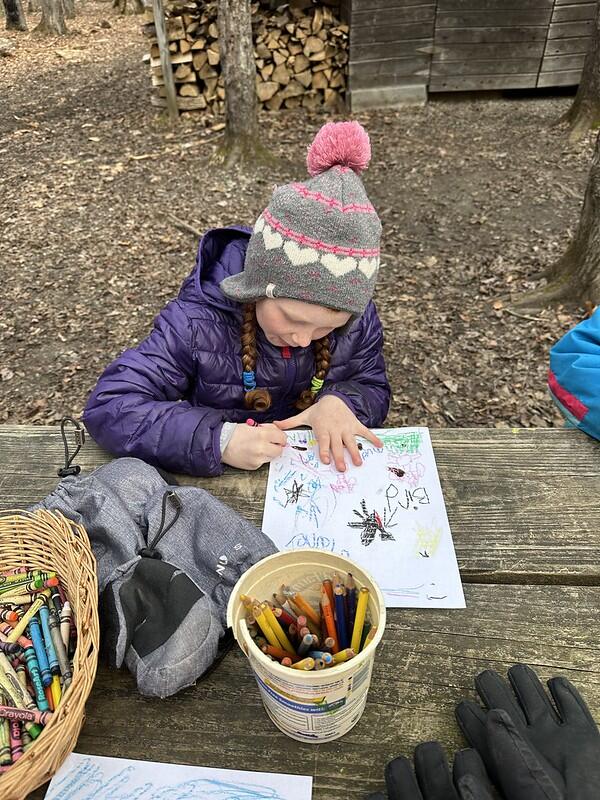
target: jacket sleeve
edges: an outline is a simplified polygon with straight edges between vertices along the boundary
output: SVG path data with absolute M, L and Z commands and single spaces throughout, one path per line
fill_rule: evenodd
M 192 387 L 195 373 L 190 322 L 180 302 L 174 299 L 155 319 L 153 332 L 136 347 L 126 351 L 107 367 L 87 401 L 83 416 L 86 427 L 95 440 L 108 451 L 118 456 L 135 456 L 151 464 L 171 471 L 199 475 L 217 475 L 223 471 L 219 441 L 223 421 L 220 411 L 207 407 L 193 406 L 185 399 Z
M 351 409 L 359 420 L 367 427 L 374 428 L 382 425 L 389 410 L 391 391 L 387 378 L 383 353 L 383 329 L 374 305 L 371 301 L 359 323 L 347 335 L 353 339 L 349 362 L 343 366 L 343 377 L 338 380 L 333 369 L 331 379 L 325 381 L 321 397 L 331 394 L 340 397 Z
M 564 335 L 551 349 L 548 382 L 551 397 L 565 417 L 569 425 L 578 427 L 593 437 L 600 439 L 600 308 L 593 315 L 576 326 Z

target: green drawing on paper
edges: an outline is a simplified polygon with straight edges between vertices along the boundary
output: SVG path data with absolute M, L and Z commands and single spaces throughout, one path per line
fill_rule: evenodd
M 380 438 L 383 442 L 387 451 L 396 455 L 411 454 L 420 452 L 422 443 L 422 436 L 421 432 L 417 430 L 404 433 L 394 433 L 393 435 L 379 434 Z

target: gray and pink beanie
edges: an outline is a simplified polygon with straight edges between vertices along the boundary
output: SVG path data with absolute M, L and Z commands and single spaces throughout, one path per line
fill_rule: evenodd
M 349 312 L 355 317 L 362 315 L 373 294 L 380 256 L 381 223 L 365 191 L 359 174 L 369 164 L 371 152 L 368 134 L 357 121 L 324 124 L 308 150 L 307 165 L 311 178 L 304 182 L 295 182 L 276 188 L 269 205 L 258 218 L 249 242 L 243 272 L 222 281 L 221 288 L 227 296 L 239 302 L 252 302 L 264 297 L 297 299 Z

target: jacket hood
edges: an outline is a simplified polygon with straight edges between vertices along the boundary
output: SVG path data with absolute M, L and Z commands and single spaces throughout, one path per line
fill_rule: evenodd
M 180 299 L 189 302 L 204 302 L 225 311 L 239 310 L 239 304 L 225 296 L 219 286 L 222 280 L 243 271 L 246 251 L 252 229 L 244 226 L 232 226 L 224 228 L 217 228 L 207 231 L 199 243 L 195 266 L 182 285 L 179 295 Z

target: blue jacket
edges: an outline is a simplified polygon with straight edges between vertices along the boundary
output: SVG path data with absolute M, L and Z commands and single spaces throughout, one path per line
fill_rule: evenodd
M 125 351 L 104 371 L 88 400 L 83 417 L 87 429 L 99 444 L 116 456 L 134 456 L 164 469 L 196 475 L 216 475 L 221 473 L 220 433 L 224 421 L 243 423 L 249 415 L 244 405 L 240 338 L 242 306 L 224 296 L 218 285 L 224 278 L 242 271 L 250 230 L 234 227 L 209 231 L 200 242 L 196 266 L 181 287 L 178 297 L 167 305 L 155 319 L 152 333 L 136 347 Z M 372 301 L 363 315 L 344 332 L 333 332 L 330 337 L 331 365 L 321 395 L 335 394 L 345 401 L 362 423 L 369 427 L 381 426 L 389 410 L 390 393 L 383 356 L 383 337 L 381 324 Z M 283 350 L 270 344 L 257 328 L 257 386 L 269 388 L 274 403 L 267 413 L 251 413 L 258 422 L 284 419 L 299 412 L 293 406 L 301 391 L 309 387 L 315 368 L 313 347 Z
M 578 427 L 595 438 L 600 438 L 600 309 L 597 309 L 592 316 L 586 319 L 567 332 L 550 350 L 550 365 L 548 381 L 551 396 L 570 425 Z

